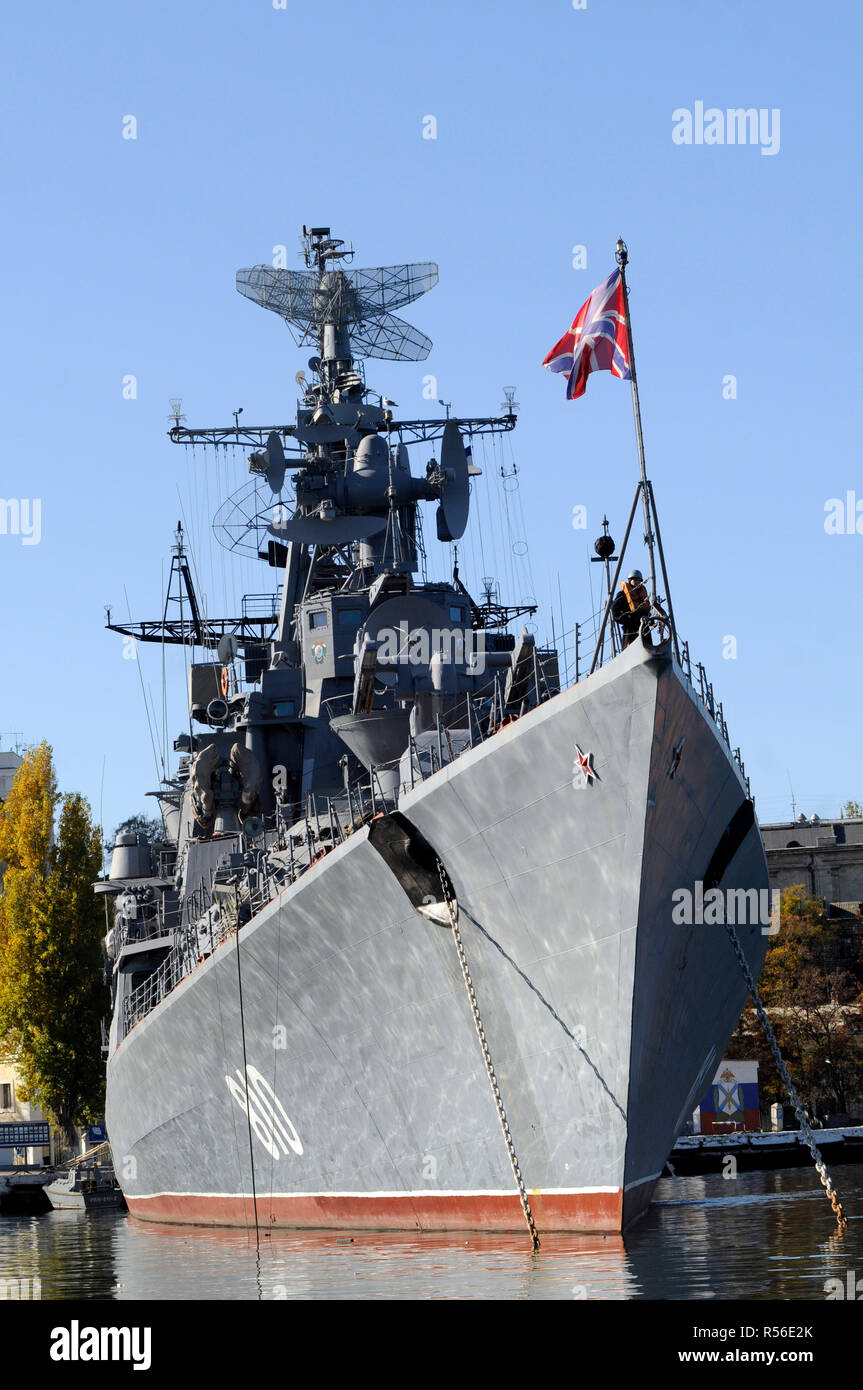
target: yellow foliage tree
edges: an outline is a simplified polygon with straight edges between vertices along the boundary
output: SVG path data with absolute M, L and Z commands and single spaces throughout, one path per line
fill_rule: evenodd
M 92 887 L 101 872 L 102 855 L 100 830 L 92 824 L 87 803 L 79 794 L 58 795 L 50 746 L 44 743 L 27 753 L 0 812 L 0 863 L 5 863 L 3 891 L 0 895 L 0 1032 L 6 1054 L 18 1066 L 25 1093 L 54 1118 L 69 1143 L 74 1141 L 74 1125 L 100 1117 L 103 1091 L 100 1021 L 107 1008 L 102 949 L 103 918 Z M 54 838 L 54 815 L 61 800 L 58 834 Z
M 770 939 L 768 951 L 759 985 L 760 994 L 767 1005 L 787 1006 L 794 1002 L 796 993 L 809 987 L 813 974 L 819 978 L 828 975 L 835 963 L 839 936 L 836 924 L 828 918 L 824 900 L 810 896 L 802 884 L 782 889 L 779 918 L 781 925 L 779 933 Z

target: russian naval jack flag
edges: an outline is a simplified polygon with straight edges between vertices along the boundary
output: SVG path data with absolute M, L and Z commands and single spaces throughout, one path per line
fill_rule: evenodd
M 550 371 L 568 374 L 566 399 L 575 399 L 585 394 L 588 374 L 596 370 L 609 370 L 620 379 L 631 379 L 627 334 L 625 293 L 619 267 L 591 295 L 579 310 L 569 330 L 549 352 L 542 364 Z

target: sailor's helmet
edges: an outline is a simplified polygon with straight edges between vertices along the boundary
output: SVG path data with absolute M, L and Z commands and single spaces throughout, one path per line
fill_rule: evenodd
M 633 569 L 628 576 L 628 582 L 643 582 L 643 575 L 641 571 L 637 569 Z

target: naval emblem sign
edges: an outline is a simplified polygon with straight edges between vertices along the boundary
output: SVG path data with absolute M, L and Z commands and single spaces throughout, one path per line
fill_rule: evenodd
M 721 1074 L 713 1088 L 714 1109 L 717 1116 L 722 1115 L 725 1119 L 742 1120 L 744 1108 L 743 1088 L 731 1070 L 727 1068 Z
M 717 1065 L 710 1084 L 703 1096 L 694 1117 L 695 1132 L 703 1134 L 727 1133 L 730 1126 L 748 1131 L 759 1131 L 761 1124 L 758 1083 L 758 1061 L 724 1060 Z

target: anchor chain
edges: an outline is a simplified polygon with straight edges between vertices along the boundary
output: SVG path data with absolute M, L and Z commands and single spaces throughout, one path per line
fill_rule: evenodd
M 471 1006 L 475 1027 L 480 1043 L 487 1072 L 517 1187 L 521 1205 L 530 1234 L 533 1251 L 539 1250 L 540 1241 L 515 1150 L 483 1025 L 476 995 L 471 977 L 458 923 L 458 905 L 451 892 L 443 863 L 438 859 L 439 873 L 444 900 L 447 906 L 452 932 Z
M 770 1049 L 794 1109 L 799 1125 L 811 1154 L 821 1183 L 830 1202 L 840 1231 L 844 1231 L 848 1225 L 814 1135 L 787 1068 L 752 974 L 733 924 L 726 921 L 725 926 L 752 996 L 757 1015 L 764 1031 Z

